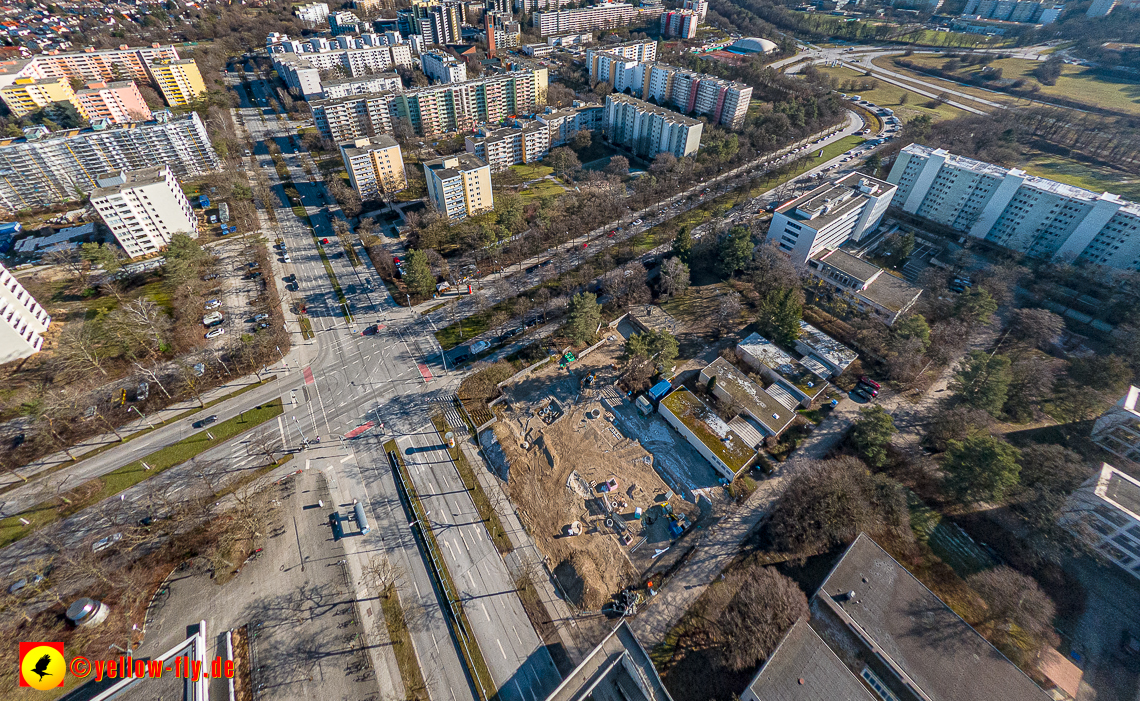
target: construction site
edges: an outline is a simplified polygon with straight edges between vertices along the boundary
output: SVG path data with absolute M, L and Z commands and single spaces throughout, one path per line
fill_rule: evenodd
M 623 413 L 638 413 L 615 387 L 624 340 L 619 334 L 582 359 L 565 356 L 502 388 L 503 398 L 493 407 L 498 421 L 491 427 L 501 447 L 509 495 L 568 598 L 582 610 L 601 610 L 616 593 L 639 580 L 680 535 L 690 530 L 703 513 L 692 490 L 671 486 L 659 472 L 658 455 L 649 452 L 638 437 L 622 432 L 628 423 Z M 707 487 L 716 485 L 711 468 L 694 452 L 683 457 L 669 456 L 670 462 L 699 460 L 694 469 L 710 472 Z

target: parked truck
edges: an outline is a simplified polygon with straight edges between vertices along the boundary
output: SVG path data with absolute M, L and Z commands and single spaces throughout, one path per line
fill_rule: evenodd
M 206 210 L 210 205 L 210 201 L 207 195 L 200 195 L 198 199 L 199 199 L 199 207 Z
M 223 202 L 218 205 L 218 218 L 220 222 L 224 224 L 228 222 L 230 217 L 228 203 Z

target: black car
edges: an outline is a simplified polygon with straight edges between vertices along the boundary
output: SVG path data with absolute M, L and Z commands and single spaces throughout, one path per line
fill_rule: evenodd
M 211 415 L 193 423 L 193 428 L 201 428 L 210 424 L 214 423 L 217 419 L 217 415 Z
M 451 361 L 453 365 L 458 365 L 464 363 L 470 359 L 470 354 L 465 352 L 453 357 Z
M 370 325 L 363 330 L 363 335 L 367 336 L 376 334 L 378 331 L 377 325 Z

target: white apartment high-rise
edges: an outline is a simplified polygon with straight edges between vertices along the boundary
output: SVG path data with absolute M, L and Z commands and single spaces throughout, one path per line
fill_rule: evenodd
M 704 23 L 708 13 L 709 5 L 708 0 L 684 0 L 682 6 L 683 9 L 696 11 L 700 23 Z
M 428 78 L 439 84 L 463 82 L 467 80 L 466 65 L 452 56 L 441 51 L 431 51 L 421 54 L 420 58 L 423 71 Z
M 435 206 L 451 220 L 463 219 L 493 209 L 493 196 L 490 171 L 490 166 L 471 154 L 463 153 L 429 161 L 424 163 L 428 197 Z
M 363 200 L 370 200 L 405 189 L 407 185 L 400 146 L 391 136 L 379 135 L 369 138 L 362 138 L 340 146 L 341 154 L 353 188 L 357 190 Z
M 187 198 L 169 166 L 164 165 L 135 171 L 125 171 L 101 175 L 96 180 L 99 187 L 91 193 L 90 201 L 123 248 L 132 259 L 156 253 L 169 244 L 172 236 L 179 233 L 197 237 L 197 219 Z
M 679 158 L 695 153 L 699 148 L 703 125 L 701 121 L 629 96 L 615 93 L 607 96 L 605 111 L 605 133 L 611 142 L 623 145 L 639 155 L 651 159 L 664 152 L 668 152 Z
M 504 170 L 513 165 L 530 163 L 541 160 L 548 154 L 550 147 L 550 130 L 547 125 L 538 121 L 526 120 L 514 120 L 510 127 L 495 128 L 484 125 L 475 136 L 467 136 L 465 140 L 465 150 L 488 164 L 493 173 Z
M 0 363 L 5 363 L 31 356 L 41 349 L 43 342 L 43 335 L 50 325 L 51 317 L 47 313 L 8 270 L 0 263 Z
M 329 16 L 329 8 L 327 3 L 320 3 L 315 2 L 307 4 L 293 7 L 293 12 L 301 21 L 311 25 L 320 24 L 326 22 Z
M 594 30 L 621 27 L 630 24 L 638 14 L 638 9 L 627 3 L 604 3 L 580 9 L 545 12 L 534 12 L 532 16 L 532 25 L 539 30 L 540 36 L 571 33 L 580 33 Z
M 837 249 L 847 240 L 857 241 L 877 227 L 890 204 L 896 189 L 894 185 L 859 173 L 852 173 L 833 182 L 825 184 L 778 207 L 774 213 L 768 230 L 767 241 L 776 243 L 780 249 L 789 255 L 796 266 L 805 266 L 811 258 L 824 249 Z
M 1006 168 L 911 143 L 900 152 L 887 179 L 898 188 L 892 204 L 906 212 L 979 239 L 1034 257 L 1063 262 L 1084 263 L 1131 271 L 1140 270 L 1140 205 L 1109 193 L 1099 193 L 1033 176 L 1017 169 Z
M 692 10 L 676 10 L 663 13 L 660 20 L 660 31 L 663 38 L 675 37 L 683 39 L 694 39 L 700 20 L 699 14 Z

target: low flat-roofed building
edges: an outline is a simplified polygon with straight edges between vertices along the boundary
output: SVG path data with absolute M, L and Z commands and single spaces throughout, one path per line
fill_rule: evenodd
M 826 390 L 828 384 L 826 378 L 830 375 L 830 371 L 818 361 L 807 359 L 803 362 L 799 361 L 767 339 L 754 332 L 739 343 L 736 349 L 737 356 L 752 368 L 791 394 L 802 407 L 807 408 Z
M 920 701 L 1043 701 L 1051 698 L 1024 673 L 864 533 L 859 535 L 833 568 L 810 602 L 813 628 L 844 663 L 871 686 L 886 690 L 878 694 L 881 698 Z
M 890 326 L 915 304 L 922 292 L 921 288 L 893 275 L 879 267 L 839 249 L 824 249 L 808 260 L 808 269 L 813 275 L 831 287 L 834 291 L 851 299 L 861 312 L 876 314 Z
M 93 242 L 98 232 L 95 223 L 88 223 L 79 226 L 62 228 L 51 235 L 27 237 L 15 243 L 13 254 L 20 256 L 38 256 L 50 250 L 70 250 L 78 247 L 83 242 Z
M 635 326 L 646 332 L 655 331 L 667 331 L 675 335 L 679 327 L 676 319 L 658 305 L 633 305 L 628 312 L 628 319 Z
M 1140 388 L 1132 385 L 1125 396 L 1111 409 L 1096 420 L 1090 438 L 1101 447 L 1113 454 L 1131 461 L 1140 462 L 1140 392 Z
M 790 629 L 740 696 L 741 701 L 875 701 L 879 700 L 828 647 L 806 620 L 801 618 Z
M 762 386 L 751 380 L 735 366 L 723 358 L 719 357 L 701 371 L 699 377 L 701 382 L 707 384 L 714 378 L 712 394 L 740 413 L 729 421 L 729 425 L 757 449 L 766 437 L 779 435 L 790 426 L 796 415 L 794 402 L 789 401 L 790 407 L 765 390 Z
M 1059 521 L 1076 535 L 1087 542 L 1115 564 L 1140 579 L 1140 481 L 1104 462 L 1100 470 L 1069 496 Z
M 679 387 L 661 400 L 657 410 L 669 424 L 674 428 L 726 479 L 730 481 L 752 464 L 757 456 L 757 451 L 697 396 L 684 387 Z
M 843 373 L 849 365 L 857 359 L 857 353 L 829 336 L 810 324 L 800 320 L 800 334 L 795 343 L 797 351 L 806 358 L 811 358 L 827 367 L 831 373 L 831 379 Z
M 623 620 L 612 632 L 603 639 L 548 697 L 545 701 L 585 701 L 590 698 L 596 701 L 673 701 L 663 684 L 649 656 L 634 635 L 627 622 Z

